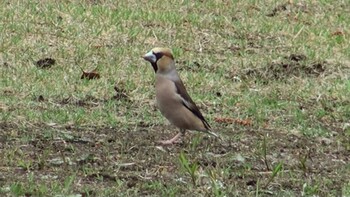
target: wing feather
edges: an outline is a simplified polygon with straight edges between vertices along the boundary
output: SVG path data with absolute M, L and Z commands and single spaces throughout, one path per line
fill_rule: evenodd
M 206 128 L 206 129 L 210 130 L 211 127 L 210 126 L 203 116 L 199 109 L 193 101 L 187 92 L 183 83 L 180 78 L 179 80 L 178 80 L 174 82 L 175 84 L 177 93 L 179 94 L 182 100 L 183 105 L 195 115 L 201 120 Z

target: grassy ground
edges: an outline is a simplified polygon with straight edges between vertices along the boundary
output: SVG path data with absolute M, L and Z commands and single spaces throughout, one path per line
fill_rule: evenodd
M 350 3 L 344 0 L 298 1 L 172 1 L 114 1 L 110 0 L 62 1 L 0 1 L 0 44 L 0 113 L 0 196 L 226 196 L 350 196 L 350 40 Z M 154 102 L 154 72 L 150 65 L 140 57 L 155 46 L 171 47 L 177 60 L 177 67 L 188 90 L 216 132 L 223 137 L 222 141 L 197 132 L 190 132 L 180 144 L 170 147 L 158 147 L 155 141 L 172 137 L 177 131 L 156 110 Z M 82 70 L 87 72 L 96 69 L 99 79 L 81 79 Z

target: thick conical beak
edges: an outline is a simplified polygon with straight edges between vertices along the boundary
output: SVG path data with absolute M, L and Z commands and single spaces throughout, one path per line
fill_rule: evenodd
M 145 60 L 150 62 L 151 63 L 155 63 L 156 61 L 156 57 L 151 50 L 150 52 L 149 52 L 142 57 L 145 59 Z

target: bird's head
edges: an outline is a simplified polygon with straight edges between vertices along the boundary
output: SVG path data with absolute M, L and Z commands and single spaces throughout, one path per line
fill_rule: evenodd
M 172 53 L 172 51 L 168 48 L 164 48 L 156 47 L 158 48 L 154 48 L 142 57 L 145 59 L 145 60 L 151 63 L 153 68 L 156 73 L 159 72 L 166 72 L 174 67 L 174 59 Z

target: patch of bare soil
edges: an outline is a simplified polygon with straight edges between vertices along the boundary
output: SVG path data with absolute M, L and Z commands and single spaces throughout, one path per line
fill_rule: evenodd
M 327 63 L 325 62 L 319 62 L 309 63 L 305 62 L 306 56 L 299 54 L 291 54 L 290 56 L 286 57 L 281 61 L 277 61 L 270 64 L 265 67 L 250 69 L 245 70 L 243 74 L 242 73 L 243 78 L 255 78 L 263 81 L 274 80 L 280 80 L 287 79 L 294 76 L 301 77 L 299 76 L 312 77 L 318 77 L 326 71 Z
M 95 185 L 89 193 L 93 193 L 102 188 L 113 187 L 118 180 L 125 183 L 123 190 L 142 187 L 146 184 L 156 180 L 166 184 L 187 186 L 177 180 L 182 176 L 184 181 L 190 183 L 190 178 L 181 170 L 178 159 L 180 152 L 184 152 L 192 163 L 198 163 L 200 171 L 206 172 L 210 170 L 219 173 L 215 176 L 223 184 L 223 188 L 229 188 L 234 185 L 240 195 L 246 195 L 254 192 L 259 182 L 261 188 L 275 194 L 282 190 L 290 190 L 300 194 L 304 183 L 317 184 L 320 195 L 326 195 L 330 190 L 340 190 L 341 184 L 350 179 L 350 174 L 346 168 L 346 164 L 349 163 L 350 151 L 337 139 L 342 139 L 344 134 L 328 138 L 309 138 L 295 134 L 289 134 L 274 130 L 266 130 L 242 129 L 235 131 L 228 129 L 222 128 L 223 142 L 203 134 L 187 134 L 181 143 L 168 147 L 160 147 L 156 145 L 155 141 L 169 138 L 177 132 L 164 127 L 140 127 L 136 132 L 117 128 L 84 127 L 35 125 L 20 129 L 16 124 L 6 123 L 1 123 L 0 148 L 0 156 L 4 159 L 0 162 L 2 178 L 0 180 L 1 185 L 17 182 L 25 182 L 29 172 L 34 172 L 36 181 L 45 183 L 47 177 L 63 181 L 72 174 L 76 174 L 79 184 L 74 186 L 75 190 L 82 193 L 87 192 L 82 190 L 81 185 Z M 283 163 L 283 172 L 270 182 L 273 168 L 279 163 Z M 204 188 L 203 192 L 208 192 L 208 178 L 204 177 L 198 179 L 197 187 Z M 150 188 L 142 188 L 144 196 L 157 193 L 157 191 Z M 264 137 L 267 143 L 267 153 L 266 158 L 262 152 Z M 30 164 L 26 166 L 21 165 L 20 161 L 26 161 Z M 193 138 L 198 138 L 198 145 L 193 143 Z M 182 190 L 183 194 L 189 194 L 187 190 Z
M 97 98 L 93 96 L 89 95 L 88 95 L 83 98 L 78 98 L 71 96 L 61 99 L 54 101 L 56 103 L 60 105 L 70 105 L 82 107 L 87 107 L 87 108 L 91 107 L 95 107 L 101 105 L 105 103 L 113 100 L 117 100 L 130 101 L 130 100 L 127 94 L 121 90 L 115 88 L 116 92 L 116 94 L 110 98 Z M 35 100 L 39 102 L 43 102 L 47 100 L 41 95 L 38 96 L 38 97 L 33 100 Z
M 109 100 L 107 100 L 96 98 L 92 96 L 89 95 L 84 98 L 80 99 L 79 98 L 71 97 L 64 98 L 56 102 L 61 105 L 73 105 L 83 107 L 90 107 L 99 105 L 99 104 L 107 102 Z
M 309 7 L 307 4 L 303 3 L 293 3 L 293 1 L 290 1 L 285 3 L 279 4 L 269 13 L 265 16 L 272 17 L 274 17 L 282 13 L 284 13 L 288 14 L 291 12 L 302 12 L 306 13 L 309 12 Z

